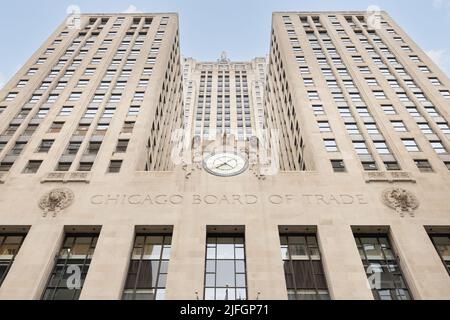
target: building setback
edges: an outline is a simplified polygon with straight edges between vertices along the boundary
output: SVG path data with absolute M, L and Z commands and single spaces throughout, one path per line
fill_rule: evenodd
M 181 58 L 177 14 L 88 14 L 64 22 L 0 92 L 0 299 L 209 299 L 450 299 L 450 208 L 448 194 L 450 187 L 450 80 L 386 13 L 346 12 L 282 12 L 273 14 L 270 56 L 246 62 L 231 62 L 223 55 L 216 63 Z

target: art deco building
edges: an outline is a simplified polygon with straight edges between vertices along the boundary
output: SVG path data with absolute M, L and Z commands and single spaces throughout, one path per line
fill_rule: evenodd
M 0 92 L 0 299 L 446 299 L 450 299 L 450 125 L 450 80 L 386 13 L 346 12 L 280 12 L 273 15 L 269 60 L 259 58 L 246 62 L 230 62 L 224 54 L 216 63 L 180 58 L 177 14 L 94 14 L 68 18 Z

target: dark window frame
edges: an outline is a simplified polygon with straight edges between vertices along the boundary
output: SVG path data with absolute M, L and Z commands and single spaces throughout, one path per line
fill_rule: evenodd
M 27 235 L 26 233 L 0 233 L 0 237 L 3 237 L 3 239 L 0 243 L 0 248 L 5 244 L 5 240 L 9 237 L 22 237 L 21 241 L 16 250 L 12 255 L 12 259 L 0 259 L 0 266 L 6 266 L 5 270 L 4 270 L 3 274 L 0 274 L 0 288 L 4 281 L 15 260 L 15 259 L 23 244 Z
M 312 291 L 314 290 L 317 294 L 309 296 L 318 300 L 329 300 L 330 296 L 328 283 L 323 265 L 322 255 L 319 244 L 317 234 L 313 233 L 289 233 L 280 233 L 280 237 L 281 249 L 283 249 L 283 244 L 281 240 L 283 237 L 287 238 L 288 243 L 286 244 L 287 248 L 288 259 L 286 261 L 283 257 L 283 263 L 288 262 L 288 265 L 290 273 L 293 276 L 292 281 L 294 285 L 294 288 L 289 288 L 288 286 L 286 270 L 284 267 L 286 286 L 287 291 L 294 291 L 294 295 L 292 300 L 303 300 L 298 293 L 300 290 Z M 304 260 L 296 260 L 292 259 L 291 250 L 289 247 L 289 238 L 294 237 L 305 237 L 306 252 L 308 253 L 308 257 L 309 265 L 312 276 L 312 281 L 315 287 L 303 288 L 295 282 L 296 274 L 293 261 L 306 261 Z M 320 261 L 321 270 L 323 271 L 323 274 L 314 273 L 314 269 L 313 261 Z M 317 276 L 323 275 L 326 288 L 319 288 Z M 318 253 L 320 260 L 315 260 L 311 259 L 311 253 L 314 252 L 312 249 L 316 249 L 316 253 Z M 307 238 L 309 237 L 313 237 L 317 246 L 312 246 L 309 244 Z M 320 294 L 320 292 L 327 291 L 327 295 L 325 296 Z M 304 273 L 303 276 L 307 276 Z
M 84 283 L 88 273 L 100 234 L 98 233 L 66 233 L 57 253 L 54 258 L 54 264 L 52 270 L 49 275 L 45 288 L 42 293 L 41 300 L 78 300 L 83 289 Z M 67 273 L 67 268 L 70 265 L 82 265 L 81 270 L 82 270 L 81 277 L 81 288 L 77 289 L 68 289 L 73 291 L 71 299 L 55 299 L 58 290 L 65 289 L 65 287 L 61 287 L 59 286 L 64 279 L 64 277 Z M 68 238 L 74 238 L 71 248 L 73 248 L 77 238 L 91 238 L 89 245 L 88 253 L 86 254 L 84 259 L 73 259 L 74 263 L 69 263 L 70 261 L 71 254 L 67 254 L 65 259 L 63 253 L 68 247 L 64 246 Z M 56 285 L 50 285 L 54 276 L 58 278 Z M 62 270 L 66 271 L 65 273 L 58 272 L 58 267 L 62 265 Z M 47 291 L 50 291 L 50 297 L 46 297 Z M 77 261 L 82 261 L 82 263 L 77 263 Z
M 167 281 L 168 269 L 166 273 L 162 273 L 161 270 L 162 263 L 167 261 L 168 266 L 170 263 L 171 254 L 168 259 L 164 259 L 164 252 L 167 248 L 165 247 L 169 246 L 171 253 L 173 238 L 173 233 L 153 233 L 150 232 L 146 233 L 137 233 L 134 238 L 133 247 L 130 258 L 130 264 L 127 273 L 127 277 L 122 296 L 122 300 L 135 300 L 139 289 L 146 290 L 153 290 L 153 300 L 163 300 L 158 298 L 158 291 L 163 291 L 164 293 L 163 299 L 165 296 L 166 289 L 167 285 Z M 155 286 L 151 282 L 148 287 L 144 288 L 138 287 L 139 279 L 142 269 L 143 261 L 158 261 L 158 265 L 157 276 L 154 282 Z M 143 259 L 145 252 L 145 247 L 147 243 L 147 238 L 151 237 L 162 237 L 161 250 L 158 259 Z M 127 283 L 131 274 L 132 269 L 131 269 L 133 261 L 138 261 L 138 268 L 136 272 L 134 284 L 133 288 L 127 288 Z M 141 248 L 141 252 L 139 260 L 133 259 L 135 248 Z M 145 237 L 142 247 L 137 247 L 137 241 L 138 237 Z M 163 286 L 160 286 L 160 277 L 166 275 L 166 280 Z M 128 290 L 132 290 L 132 296 L 125 299 L 126 291 L 130 291 Z M 166 244 L 166 240 L 170 237 L 170 243 Z
M 382 300 L 378 291 L 389 290 L 390 294 L 393 300 L 402 300 L 397 297 L 393 295 L 394 291 L 399 289 L 404 290 L 408 294 L 409 298 L 403 300 L 415 300 L 412 294 L 407 281 L 405 278 L 404 273 L 401 267 L 399 259 L 394 247 L 393 247 L 390 236 L 388 232 L 383 232 L 381 233 L 355 233 L 353 234 L 357 248 L 360 253 L 360 258 L 363 264 L 366 275 L 368 277 L 372 276 L 375 273 L 367 273 L 368 266 L 370 265 L 370 262 L 374 262 L 382 264 L 384 261 L 390 268 L 394 264 L 397 270 L 396 272 L 383 272 L 384 275 L 388 275 L 390 281 L 394 284 L 395 288 L 391 289 L 387 288 L 376 289 L 371 289 L 373 295 L 375 300 Z M 361 244 L 361 238 L 376 238 L 379 245 L 381 245 L 380 239 L 384 238 L 388 244 L 388 248 L 382 248 L 381 250 L 384 260 L 367 259 L 367 254 L 365 250 L 358 244 L 358 239 Z M 398 287 L 393 275 L 398 276 L 406 286 L 404 288 Z M 385 250 L 389 250 L 394 258 L 392 259 L 387 259 L 385 252 Z M 361 252 L 365 253 L 364 254 L 364 260 L 361 256 Z M 382 281 L 386 282 L 386 279 L 382 280 Z

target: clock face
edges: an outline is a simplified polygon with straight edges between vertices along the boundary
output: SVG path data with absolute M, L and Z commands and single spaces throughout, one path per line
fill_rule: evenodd
M 211 155 L 206 159 L 204 161 L 203 165 L 206 171 L 214 175 L 224 177 L 229 177 L 238 175 L 242 173 L 246 170 L 248 166 L 248 162 L 246 158 L 238 153 L 228 152 L 218 152 Z

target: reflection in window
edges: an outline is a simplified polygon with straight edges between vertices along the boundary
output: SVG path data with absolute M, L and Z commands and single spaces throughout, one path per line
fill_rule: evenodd
M 171 235 L 148 235 L 137 235 L 135 241 L 127 278 L 123 295 L 123 300 L 164 300 L 167 276 L 171 250 L 171 243 L 172 239 Z
M 63 245 L 56 259 L 56 263 L 52 272 L 42 299 L 45 300 L 78 300 L 86 277 L 95 248 L 98 239 L 98 235 L 76 235 L 68 234 L 65 238 Z
M 316 238 L 314 235 L 281 235 L 281 250 L 284 267 L 285 277 L 289 300 L 329 300 L 329 294 L 321 260 L 321 257 Z
M 23 242 L 25 235 L 16 235 L 0 234 L 0 286 L 1 286 L 8 272 L 11 267 L 18 252 Z
M 431 235 L 431 238 L 434 245 L 439 254 L 447 269 L 450 275 L 450 234 L 438 234 L 440 235 L 434 234 L 436 235 Z
M 387 235 L 366 235 L 355 235 L 356 242 L 374 297 L 377 300 L 410 300 L 412 299 L 398 263 L 396 257 L 395 253 L 392 248 Z
M 205 289 L 204 296 L 205 300 L 243 300 L 247 299 L 247 291 L 246 268 L 244 235 L 208 235 L 207 240 L 205 283 Z

